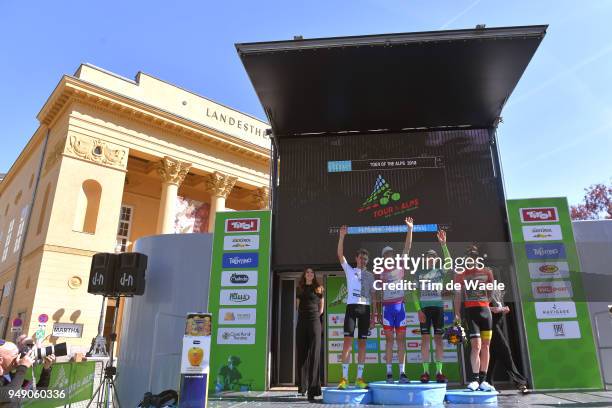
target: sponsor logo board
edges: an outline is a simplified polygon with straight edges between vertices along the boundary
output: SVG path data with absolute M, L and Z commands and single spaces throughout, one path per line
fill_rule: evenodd
M 542 340 L 575 339 L 582 338 L 578 321 L 557 321 L 555 322 L 538 322 L 538 328 L 539 338 Z
M 526 254 L 528 259 L 540 259 L 544 260 L 561 259 L 566 259 L 566 254 L 565 247 L 563 243 L 550 243 L 534 244 L 527 243 L 525 246 Z
M 222 268 L 252 268 L 258 266 L 258 258 L 259 254 L 255 252 L 249 253 L 224 253 L 222 259 Z
M 328 363 L 331 364 L 341 364 L 343 363 L 342 358 L 342 354 L 340 353 L 328 353 Z M 353 357 L 350 353 L 349 356 L 349 363 L 353 363 Z
M 572 301 L 556 301 L 554 302 L 535 302 L 534 305 L 535 305 L 536 317 L 538 319 L 548 319 L 571 318 L 577 318 L 576 304 Z
M 256 324 L 256 308 L 219 308 L 219 325 L 233 325 L 252 324 Z
M 222 289 L 220 292 L 220 305 L 256 305 L 257 301 L 257 289 Z
M 547 222 L 555 222 L 559 221 L 557 207 L 535 207 L 531 208 L 519 208 L 521 220 L 524 223 Z
M 259 232 L 260 228 L 260 218 L 235 218 L 233 219 L 227 219 L 225 222 L 225 232 L 228 233 L 257 232 Z
M 329 341 L 328 344 L 328 351 L 332 352 L 333 351 L 337 351 L 341 352 L 343 349 L 343 340 L 339 341 Z
M 256 270 L 249 270 L 247 271 L 222 271 L 221 282 L 221 286 L 257 286 L 258 275 Z
M 224 245 L 223 249 L 226 251 L 249 250 L 259 250 L 259 235 L 230 235 L 224 237 Z
M 561 261 L 557 262 L 551 261 L 546 262 L 538 262 L 528 263 L 529 272 L 532 279 L 548 279 L 569 278 L 570 274 L 568 262 L 563 262 Z
M 407 327 L 406 328 L 406 338 L 410 339 L 415 338 L 421 338 L 420 326 L 409 326 Z
M 443 358 L 443 362 L 458 362 L 458 355 L 456 351 L 444 351 Z
M 533 297 L 537 299 L 560 298 L 570 298 L 573 296 L 572 285 L 571 281 L 565 280 L 560 281 L 550 281 L 532 282 L 532 291 Z
M 217 344 L 233 344 L 240 345 L 251 344 L 255 344 L 255 335 L 256 331 L 255 328 L 237 328 L 219 327 L 217 334 Z
M 562 240 L 562 234 L 560 225 L 531 225 L 527 226 L 522 226 L 523 237 L 525 241 L 541 241 Z
M 341 327 L 339 328 L 328 328 L 328 337 L 329 339 L 342 338 L 344 337 L 343 330 L 343 328 Z
M 376 339 L 367 339 L 366 342 L 366 353 L 375 352 L 379 351 L 378 350 L 378 340 Z M 353 349 L 354 351 L 358 350 L 358 340 L 354 338 L 353 343 Z
M 345 315 L 341 314 L 337 313 L 339 314 L 328 314 L 328 326 L 343 326 L 344 322 L 344 320 Z
M 421 353 L 419 352 L 407 352 L 406 355 L 406 362 L 409 363 L 421 363 L 422 361 Z

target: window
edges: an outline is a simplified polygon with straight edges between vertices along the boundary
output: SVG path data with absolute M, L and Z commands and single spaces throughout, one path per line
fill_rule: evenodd
M 3 263 L 6 259 L 8 255 L 9 248 L 13 229 L 15 220 L 14 219 L 10 222 L 6 237 L 6 240 L 4 244 L 4 248 L 2 256 L 2 261 Z
M 18 226 L 13 252 L 15 253 L 19 250 L 23 236 L 25 221 L 26 220 L 29 208 L 29 205 L 25 205 L 22 209 Z
M 73 228 L 76 231 L 84 232 L 94 234 L 96 229 L 102 189 L 100 184 L 94 180 L 88 180 L 84 181 L 80 190 L 77 202 L 77 208 L 75 214 L 75 220 Z
M 119 222 L 117 236 L 117 249 L 121 252 L 126 252 L 127 248 L 129 245 L 129 240 L 133 215 L 133 207 L 129 206 L 122 205 L 121 209 Z
M 37 228 L 37 235 L 41 235 L 40 234 L 45 223 L 46 211 L 48 204 L 49 197 L 50 193 L 51 184 L 49 183 L 46 187 L 44 195 L 42 204 L 39 218 Z

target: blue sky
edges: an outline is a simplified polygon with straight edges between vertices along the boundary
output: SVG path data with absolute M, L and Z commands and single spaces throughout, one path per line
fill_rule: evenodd
M 295 2 L 277 1 L 122 1 L 107 1 L 0 2 L 0 172 L 7 171 L 38 125 L 35 116 L 63 74 L 72 74 L 81 62 L 88 62 L 130 78 L 142 71 L 261 118 L 265 117 L 232 44 L 239 42 L 291 39 L 295 35 L 317 37 L 466 28 L 482 23 L 492 26 L 550 24 L 547 35 L 503 112 L 504 123 L 500 125 L 499 136 L 508 198 L 567 196 L 572 204 L 583 197 L 583 188 L 592 183 L 609 181 L 612 176 L 612 63 L 612 1 L 575 1 L 545 0 L 533 1 L 454 0 L 445 1 L 349 0 Z

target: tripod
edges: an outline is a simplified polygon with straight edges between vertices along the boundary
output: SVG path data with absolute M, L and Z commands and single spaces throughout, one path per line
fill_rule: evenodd
M 110 353 L 109 360 L 103 370 L 103 374 L 100 383 L 86 407 L 89 408 L 95 400 L 98 408 L 103 405 L 105 408 L 109 408 L 112 404 L 113 407 L 120 408 L 120 402 L 117 393 L 114 378 L 116 376 L 117 370 L 113 364 L 114 354 L 114 345 L 117 337 L 116 330 L 116 326 L 119 304 L 120 297 L 116 296 L 115 308 L 112 323 L 112 332 L 109 337 L 110 341 Z

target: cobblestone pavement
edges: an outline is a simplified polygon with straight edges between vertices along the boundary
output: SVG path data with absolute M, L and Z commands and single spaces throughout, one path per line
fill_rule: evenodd
M 513 391 L 503 391 L 498 398 L 498 408 L 519 408 L 526 407 L 553 408 L 612 407 L 612 391 L 535 393 L 523 396 Z M 261 393 L 241 393 L 227 394 L 220 397 L 210 397 L 208 406 L 212 408 L 273 407 L 326 407 L 333 408 L 339 407 L 343 405 L 324 405 L 319 398 L 315 403 L 309 403 L 305 397 L 297 395 L 295 391 L 270 391 Z M 471 408 L 478 405 L 468 405 L 446 404 L 445 407 Z M 368 408 L 381 407 L 373 405 L 359 405 L 359 407 Z

